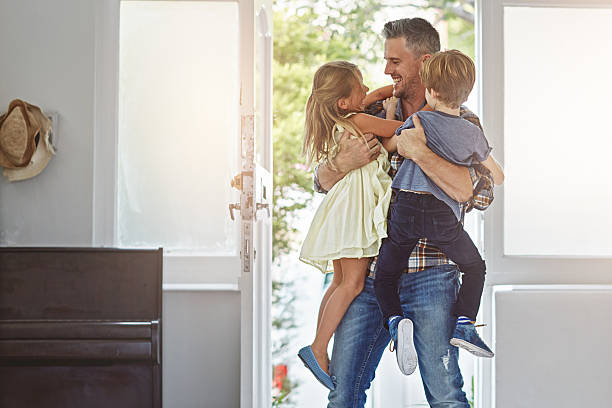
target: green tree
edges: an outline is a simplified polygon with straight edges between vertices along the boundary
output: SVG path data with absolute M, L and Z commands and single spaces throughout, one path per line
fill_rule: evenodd
M 448 23 L 449 49 L 458 49 L 463 51 L 473 59 L 474 55 L 475 36 L 474 35 L 474 0 L 431 0 L 422 8 L 437 11 L 439 20 L 444 20 Z

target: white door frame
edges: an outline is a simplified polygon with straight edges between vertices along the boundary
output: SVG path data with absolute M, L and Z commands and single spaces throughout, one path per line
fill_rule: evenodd
M 504 185 L 495 188 L 495 200 L 491 208 L 484 212 L 484 253 L 487 263 L 487 275 L 481 310 L 482 321 L 490 323 L 484 330 L 485 341 L 492 342 L 495 323 L 494 302 L 495 293 L 501 290 L 528 290 L 536 287 L 545 290 L 600 288 L 602 284 L 608 289 L 611 282 L 612 259 L 607 259 L 594 257 L 512 256 L 505 255 L 503 245 L 504 229 Z M 477 78 L 481 92 L 480 107 L 485 133 L 493 146 L 495 157 L 504 165 L 504 26 L 503 11 L 506 6 L 605 8 L 611 7 L 612 2 L 608 0 L 476 0 L 476 60 L 478 68 Z M 495 407 L 494 359 L 479 359 L 477 373 L 477 392 L 475 396 L 475 407 Z
M 116 244 L 117 206 L 118 132 L 118 97 L 119 75 L 119 28 L 120 0 L 100 0 L 95 2 L 95 34 L 94 67 L 95 71 L 94 80 L 94 124 L 93 173 L 92 246 L 112 246 Z
M 240 19 L 241 121 L 242 159 L 241 229 L 242 237 L 240 286 L 241 292 L 241 407 L 266 408 L 271 406 L 271 311 L 271 232 L 272 186 L 270 174 L 272 169 L 272 142 L 271 127 L 267 124 L 271 116 L 271 51 L 271 2 L 267 0 L 239 0 Z M 263 53 L 264 64 L 258 71 L 256 64 L 259 53 Z M 258 117 L 264 119 L 264 127 L 258 127 L 256 121 Z M 258 149 L 263 151 L 263 163 L 259 160 Z M 264 98 L 257 94 L 258 83 Z M 263 146 L 256 146 L 258 140 Z M 258 133 L 262 128 L 263 134 Z

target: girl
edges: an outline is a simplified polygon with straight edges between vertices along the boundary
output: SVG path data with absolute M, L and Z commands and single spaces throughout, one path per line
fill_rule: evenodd
M 312 344 L 301 349 L 298 355 L 319 381 L 332 391 L 334 386 L 329 376 L 327 350 L 330 339 L 351 302 L 362 291 L 370 259 L 378 254 L 382 239 L 386 237 L 386 218 L 391 195 L 391 179 L 387 173 L 390 165 L 386 148 L 395 150 L 394 132 L 404 122 L 384 119 L 361 113 L 366 105 L 392 94 L 392 85 L 365 97 L 368 89 L 363 83 L 362 75 L 355 65 L 344 61 L 325 63 L 315 74 L 311 94 L 307 102 L 303 149 L 309 164 L 325 160 L 334 169 L 333 159 L 338 149 L 338 141 L 344 129 L 361 138 L 366 133 L 372 133 L 382 138 L 384 147 L 375 161 L 350 172 L 327 193 L 316 213 L 302 247 L 300 260 L 316 267 L 325 273 L 331 271 L 330 260 L 333 265 L 333 279 L 321 302 L 319 313 L 316 336 Z M 387 116 L 393 117 L 395 109 L 390 106 L 393 102 L 386 100 Z

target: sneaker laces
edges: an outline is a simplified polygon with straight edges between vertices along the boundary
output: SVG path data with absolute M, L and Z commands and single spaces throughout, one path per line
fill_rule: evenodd
M 480 324 L 476 325 L 476 321 L 470 321 L 469 323 L 473 325 L 476 329 L 478 327 L 483 327 L 488 325 L 486 324 Z

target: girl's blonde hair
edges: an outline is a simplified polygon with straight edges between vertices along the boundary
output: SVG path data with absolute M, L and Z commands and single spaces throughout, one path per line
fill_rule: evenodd
M 334 132 L 336 124 L 341 126 L 352 133 L 363 137 L 362 133 L 344 116 L 351 112 L 340 109 L 337 103 L 339 99 L 349 97 L 353 89 L 360 84 L 357 66 L 347 61 L 333 61 L 325 64 L 318 69 L 314 75 L 312 91 L 307 101 L 304 133 L 303 152 L 306 156 L 308 167 L 314 162 L 319 162 L 323 159 L 327 160 L 332 169 L 335 169 L 331 161 L 337 152 L 337 142 L 334 138 Z

